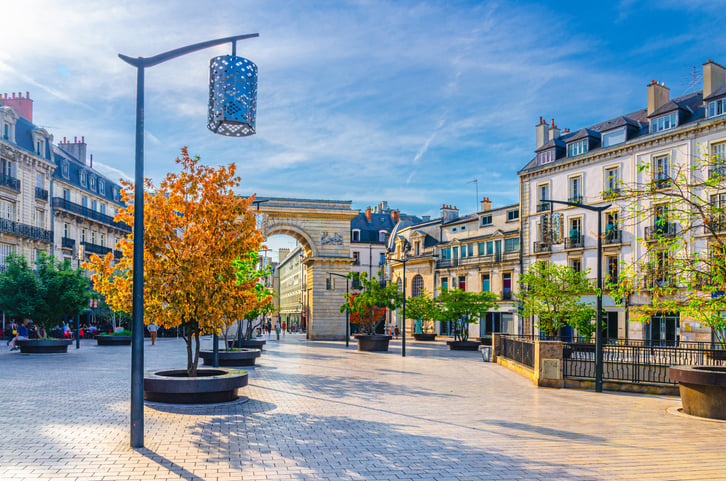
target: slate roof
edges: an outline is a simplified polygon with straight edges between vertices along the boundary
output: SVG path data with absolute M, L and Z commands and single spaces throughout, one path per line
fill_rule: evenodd
M 19 117 L 16 122 L 15 129 L 15 142 L 13 145 L 31 153 L 35 154 L 35 147 L 32 132 L 39 129 L 39 128 L 23 117 Z M 47 139 L 44 151 L 45 155 L 41 157 L 51 162 L 51 152 L 50 143 Z M 13 143 L 6 140 L 6 142 Z
M 704 98 L 705 101 L 711 100 L 722 96 L 726 95 L 726 84 L 724 84 L 713 92 L 707 97 Z
M 81 190 L 102 198 L 116 205 L 123 206 L 123 202 L 114 200 L 114 189 L 120 190 L 121 186 L 111 181 L 107 178 L 58 146 L 54 145 L 53 150 L 56 167 L 53 173 L 53 178 L 68 183 Z M 80 171 L 85 171 L 87 176 L 86 186 L 81 185 L 80 176 Z M 90 189 L 90 176 L 96 176 L 96 190 Z M 68 177 L 63 176 L 63 163 L 68 163 L 69 169 L 69 173 Z M 99 178 L 103 180 L 105 185 L 103 194 L 100 192 L 98 182 Z M 54 195 L 58 196 L 60 195 L 54 192 Z

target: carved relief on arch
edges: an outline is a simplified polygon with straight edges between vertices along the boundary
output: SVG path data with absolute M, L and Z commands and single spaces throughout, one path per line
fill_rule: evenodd
M 263 234 L 266 238 L 275 235 L 287 235 L 296 239 L 303 247 L 306 257 L 313 257 L 317 256 L 317 246 L 311 236 L 301 227 L 290 223 L 290 224 L 279 222 L 281 223 L 266 224 Z

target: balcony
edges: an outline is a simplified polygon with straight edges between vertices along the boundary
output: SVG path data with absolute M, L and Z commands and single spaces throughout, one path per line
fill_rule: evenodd
M 652 184 L 652 188 L 657 189 L 667 188 L 671 186 L 672 179 L 668 174 L 662 173 L 657 173 L 653 175 Z
M 606 200 L 615 198 L 620 196 L 622 192 L 620 187 L 613 187 L 607 189 L 603 191 L 601 195 L 602 199 Z
M 581 204 L 582 202 L 582 195 L 576 194 L 575 195 L 571 195 L 568 199 L 569 202 L 577 204 Z
M 114 221 L 112 217 L 101 213 L 59 197 L 53 197 L 53 205 L 54 209 L 59 209 L 76 214 L 85 218 L 94 220 L 119 229 L 125 232 L 129 233 L 132 231 L 131 227 L 123 223 Z
M 17 192 L 20 192 L 20 180 L 11 176 L 7 175 L 0 175 L 0 186 L 8 188 Z
M 676 236 L 676 224 L 674 223 L 663 222 L 653 226 L 646 226 L 645 231 L 645 236 L 647 240 L 652 241 L 659 239 L 659 238 L 674 237 Z
M 88 242 L 82 242 L 80 243 L 83 247 L 86 255 L 91 254 L 97 254 L 102 256 L 113 250 L 113 249 L 107 247 L 92 243 Z
M 584 248 L 584 236 L 580 235 L 576 235 L 574 236 L 570 236 L 565 239 L 565 249 L 573 249 Z
M 536 253 L 550 252 L 551 250 L 551 245 L 549 242 L 537 241 L 539 242 L 534 242 L 533 247 L 533 252 Z
M 550 208 L 551 204 L 547 202 L 541 202 L 537 204 L 536 212 L 542 212 L 550 210 Z
M 619 229 L 615 229 L 607 230 L 606 228 L 606 232 L 604 236 L 602 241 L 603 245 L 609 245 L 618 244 L 622 243 L 622 231 Z
M 35 187 L 35 198 L 40 200 L 47 201 L 48 201 L 49 195 L 48 191 L 39 187 Z
M 507 300 L 511 300 L 512 298 L 512 294 L 511 289 L 509 289 L 505 288 L 502 293 L 501 296 L 501 300 L 505 301 Z
M 65 249 L 71 249 L 71 250 L 75 248 L 75 239 L 70 238 L 66 237 L 62 237 L 61 247 Z
M 716 217 L 718 218 L 713 218 L 707 221 L 704 226 L 704 233 L 709 235 L 712 231 L 716 233 L 726 231 L 726 217 Z
M 38 241 L 46 243 L 51 243 L 52 239 L 51 231 L 29 225 L 11 221 L 6 219 L 0 219 L 0 232 L 6 234 L 19 237 Z
M 720 162 L 709 166 L 708 173 L 708 179 L 721 179 L 726 176 L 726 164 Z

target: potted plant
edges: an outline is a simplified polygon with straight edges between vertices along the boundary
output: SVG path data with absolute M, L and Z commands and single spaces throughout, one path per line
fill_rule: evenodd
M 406 311 L 407 317 L 416 320 L 415 331 L 413 334 L 414 339 L 418 341 L 434 341 L 436 336 L 434 332 L 423 332 L 429 330 L 424 327 L 424 321 L 432 321 L 438 319 L 440 312 L 437 304 L 427 291 L 423 290 L 421 295 L 407 299 L 406 306 Z
M 187 358 L 186 368 L 161 370 L 146 373 L 144 383 L 144 399 L 166 402 L 215 402 L 237 398 L 237 389 L 247 384 L 247 373 L 238 369 L 224 368 L 207 369 L 198 367 L 201 334 L 220 332 L 226 319 L 239 319 L 260 305 L 254 289 L 258 279 L 239 280 L 233 261 L 260 250 L 263 237 L 256 227 L 256 216 L 252 205 L 254 197 L 244 198 L 234 192 L 241 182 L 235 174 L 235 165 L 213 167 L 201 165 L 199 157 L 190 158 L 185 147 L 177 161 L 183 170 L 179 174 L 169 173 L 156 187 L 147 178 L 144 196 L 145 212 L 144 265 L 145 291 L 144 321 L 165 328 L 177 328 L 185 343 Z M 122 252 L 122 258 L 114 266 L 112 252 L 101 258 L 95 254 L 85 266 L 93 273 L 94 288 L 102 293 L 115 311 L 131 312 L 132 264 L 133 244 L 132 233 L 117 243 L 116 249 Z M 134 215 L 133 202 L 116 214 L 115 220 L 133 225 Z M 129 202 L 134 194 L 134 187 L 124 181 L 123 200 Z
M 21 319 L 32 319 L 39 328 L 40 339 L 32 339 L 16 342 L 22 353 L 42 353 L 65 352 L 72 341 L 68 339 L 58 339 L 48 338 L 47 334 L 57 325 L 62 323 L 67 317 L 79 314 L 88 304 L 90 293 L 89 285 L 81 270 L 71 268 L 70 261 L 58 262 L 52 257 L 41 252 L 36 262 L 36 274 L 32 271 L 24 257 L 12 254 L 6 260 L 7 268 L 0 276 L 0 309 L 13 317 Z
M 132 332 L 124 329 L 119 331 L 115 331 L 109 334 L 100 334 L 96 335 L 97 345 L 101 346 L 116 345 L 130 345 L 132 341 Z
M 495 307 L 496 296 L 490 292 L 469 292 L 459 289 L 450 289 L 442 292 L 436 299 L 441 309 L 441 319 L 447 321 L 454 322 L 455 340 L 446 342 L 451 350 L 478 350 L 480 342 L 468 340 L 469 330 L 469 324 L 476 324 L 482 316 Z
M 402 295 L 398 290 L 397 284 L 381 282 L 373 276 L 369 280 L 366 272 L 362 273 L 349 273 L 348 278 L 353 279 L 358 279 L 361 290 L 357 292 L 350 292 L 346 294 L 346 301 L 340 308 L 340 312 L 347 311 L 358 318 L 362 332 L 353 336 L 357 339 L 359 351 L 387 351 L 391 335 L 375 334 L 377 325 L 376 314 L 383 309 L 394 309 L 401 305 L 403 300 Z

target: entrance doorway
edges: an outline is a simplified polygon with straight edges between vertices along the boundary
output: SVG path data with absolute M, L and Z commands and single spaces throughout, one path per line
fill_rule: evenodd
M 665 313 L 663 314 L 651 316 L 650 320 L 649 339 L 652 345 L 661 346 L 673 346 L 677 345 L 678 340 L 676 332 L 679 326 L 679 313 Z

